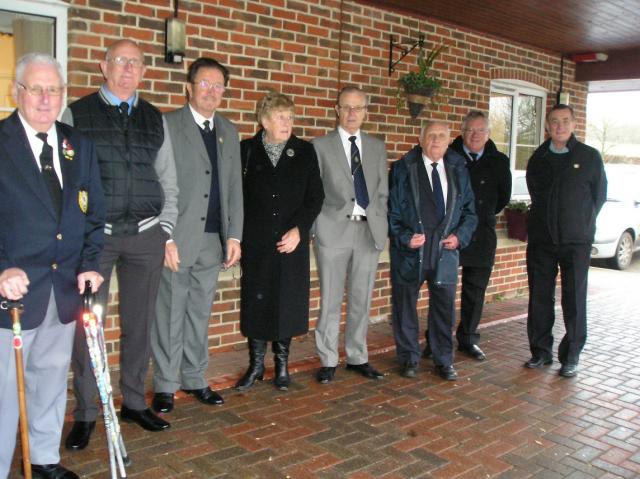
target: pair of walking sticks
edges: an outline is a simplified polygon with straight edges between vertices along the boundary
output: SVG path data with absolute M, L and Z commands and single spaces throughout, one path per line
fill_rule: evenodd
M 109 456 L 111 479 L 117 479 L 119 474 L 122 479 L 126 477 L 125 466 L 130 465 L 131 461 L 127 455 L 114 406 L 102 320 L 102 308 L 99 304 L 94 305 L 94 296 L 91 292 L 91 283 L 87 280 L 83 297 L 83 310 L 80 321 L 85 333 L 89 354 L 103 409 Z M 19 410 L 20 436 L 21 442 L 23 473 L 26 479 L 32 479 L 30 456 L 23 358 L 22 352 L 23 344 L 20 315 L 24 307 L 20 301 L 3 301 L 0 305 L 3 309 L 8 309 L 12 318 L 13 328 L 13 345 L 15 356 Z

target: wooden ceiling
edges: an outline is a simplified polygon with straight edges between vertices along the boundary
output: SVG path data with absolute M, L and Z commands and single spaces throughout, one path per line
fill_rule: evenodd
M 616 78 L 640 78 L 640 65 L 637 60 L 640 49 L 640 0 L 361 0 L 366 3 L 394 11 L 420 15 L 494 35 L 501 38 L 559 53 L 570 54 L 590 52 L 603 52 L 624 59 L 629 54 L 628 69 L 616 72 Z M 591 80 L 602 78 L 587 78 Z

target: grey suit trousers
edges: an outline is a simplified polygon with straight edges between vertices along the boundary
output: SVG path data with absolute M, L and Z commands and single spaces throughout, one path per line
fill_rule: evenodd
M 52 290 L 44 321 L 37 328 L 23 332 L 23 357 L 31 460 L 32 464 L 57 464 L 60 460 L 59 449 L 67 398 L 67 377 L 73 344 L 75 322 L 64 324 L 60 323 Z M 8 329 L 0 329 L 0 478 L 6 478 L 9 473 L 16 442 L 16 435 L 19 416 L 17 393 L 15 355 L 12 345 L 13 332 Z
M 338 364 L 339 356 L 338 346 L 339 340 L 339 326 L 346 279 L 347 283 L 347 315 L 345 331 L 345 347 L 347 364 L 359 365 L 368 362 L 368 353 L 366 340 L 369 321 L 369 311 L 380 251 L 376 249 L 370 230 L 366 222 L 349 222 L 344 234 L 352 240 L 351 245 L 345 248 L 340 248 L 320 245 L 315 241 L 315 254 L 317 260 L 321 292 L 321 311 L 315 332 L 316 347 L 323 366 L 334 367 Z
M 159 281 L 164 258 L 164 251 L 167 235 L 159 225 L 137 234 L 129 236 L 105 236 L 105 244 L 100 261 L 100 271 L 105 280 L 99 291 L 99 302 L 107 307 L 110 279 L 115 264 L 119 287 L 120 339 L 120 386 L 124 406 L 134 410 L 146 410 L 145 389 L 144 382 L 148 371 L 150 355 L 150 326 L 155 317 L 155 307 Z M 98 414 L 97 397 L 98 393 L 83 330 L 79 327 L 75 338 L 72 365 L 74 376 L 74 393 L 77 400 L 73 418 L 77 421 L 95 421 Z
M 151 335 L 151 345 L 154 362 L 153 382 L 155 392 L 174 393 L 178 388 L 187 389 L 201 389 L 208 385 L 205 376 L 208 365 L 208 326 L 219 273 L 224 258 L 219 233 L 203 233 L 205 236 L 195 264 L 189 268 L 181 266 L 177 274 L 164 267 L 162 274 L 156 306 L 157 317 L 152 326 Z

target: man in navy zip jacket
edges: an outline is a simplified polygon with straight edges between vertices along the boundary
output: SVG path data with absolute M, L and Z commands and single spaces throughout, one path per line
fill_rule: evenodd
M 572 107 L 560 104 L 553 107 L 547 115 L 547 130 L 550 136 L 534 153 L 528 162 L 526 177 L 531 200 L 528 229 L 527 266 L 529 289 L 529 301 L 527 329 L 532 357 L 524 366 L 535 369 L 552 363 L 555 288 L 558 266 L 561 272 L 562 306 L 566 332 L 558 348 L 558 358 L 562 366 L 558 373 L 566 378 L 577 375 L 579 356 L 586 341 L 586 303 L 588 270 L 590 262 L 590 252 L 595 233 L 596 217 L 606 199 L 607 183 L 603 162 L 597 150 L 577 141 L 573 133 L 576 125 Z
M 453 364 L 453 344 L 452 331 L 455 320 L 455 293 L 459 260 L 459 250 L 468 244 L 477 224 L 473 195 L 464 159 L 457 153 L 449 148 L 450 130 L 446 123 L 432 121 L 422 130 L 420 144 L 392 165 L 388 214 L 389 220 L 394 334 L 399 362 L 403 366 L 402 375 L 415 378 L 420 357 L 417 300 L 421 285 L 426 280 L 429 288 L 428 339 L 437 373 L 445 380 L 454 380 L 458 377 Z

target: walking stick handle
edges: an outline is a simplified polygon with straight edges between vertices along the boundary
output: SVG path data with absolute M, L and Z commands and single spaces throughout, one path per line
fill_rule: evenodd
M 85 284 L 84 292 L 82 296 L 83 300 L 83 308 L 85 312 L 91 312 L 93 307 L 94 302 L 95 294 L 92 293 L 92 285 L 91 281 L 87 280 Z

